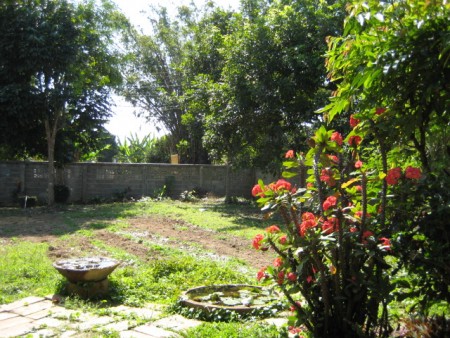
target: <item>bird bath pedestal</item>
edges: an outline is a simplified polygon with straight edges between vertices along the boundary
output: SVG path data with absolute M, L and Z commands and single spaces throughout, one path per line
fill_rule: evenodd
M 65 277 L 68 281 L 66 288 L 69 294 L 74 294 L 86 299 L 87 298 L 95 298 L 104 296 L 108 293 L 109 283 L 107 278 L 121 262 L 111 258 L 99 257 L 84 257 L 82 258 L 73 258 L 56 261 L 53 265 L 55 269 Z

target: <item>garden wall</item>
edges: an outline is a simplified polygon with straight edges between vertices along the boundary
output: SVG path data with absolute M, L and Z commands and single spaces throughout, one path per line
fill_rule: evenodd
M 250 197 L 251 188 L 260 176 L 256 171 L 250 169 L 235 171 L 226 166 L 207 165 L 161 164 L 86 163 L 76 163 L 66 165 L 62 168 L 56 169 L 56 184 L 64 184 L 70 188 L 69 202 L 87 202 L 104 199 L 109 199 L 120 196 L 139 198 L 143 196 L 155 196 L 166 185 L 168 195 L 172 197 L 178 197 L 183 191 L 201 188 L 217 196 L 225 196 L 228 188 L 230 196 Z M 39 203 L 46 203 L 46 196 L 48 171 L 47 162 L 0 162 L 0 205 L 14 205 L 17 201 L 17 195 L 37 196 Z

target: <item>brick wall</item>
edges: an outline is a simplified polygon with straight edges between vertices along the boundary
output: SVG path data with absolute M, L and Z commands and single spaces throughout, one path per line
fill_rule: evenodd
M 250 197 L 251 189 L 259 176 L 255 171 L 250 169 L 235 171 L 226 166 L 206 165 L 139 164 L 97 163 L 75 163 L 56 169 L 56 184 L 63 184 L 69 187 L 71 192 L 69 202 L 88 202 L 99 198 L 106 199 L 118 194 L 125 194 L 129 197 L 153 196 L 165 186 L 168 188 L 167 193 L 172 197 L 178 197 L 182 191 L 201 188 L 218 196 L 226 196 L 227 189 L 230 196 Z M 47 162 L 0 162 L 0 205 L 15 205 L 17 194 L 21 195 L 36 196 L 41 204 L 46 204 L 47 176 Z

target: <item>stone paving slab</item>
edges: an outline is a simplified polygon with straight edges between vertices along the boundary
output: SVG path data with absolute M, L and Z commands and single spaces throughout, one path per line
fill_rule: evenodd
M 117 332 L 121 338 L 177 338 L 181 338 L 180 333 L 203 323 L 198 320 L 188 319 L 180 315 L 163 316 L 164 305 L 151 304 L 143 308 L 133 308 L 122 305 L 109 308 L 109 316 L 99 316 L 95 314 L 65 308 L 60 304 L 52 303 L 52 296 L 47 297 L 28 297 L 10 304 L 0 305 L 0 338 L 18 337 L 26 335 L 30 337 L 89 338 L 103 336 L 107 336 L 109 332 Z M 266 323 L 282 326 L 286 324 L 286 319 L 280 318 L 266 319 Z M 142 319 L 147 322 L 142 325 L 136 326 L 138 322 L 143 323 Z
M 201 324 L 202 322 L 197 320 L 191 319 L 186 318 L 180 315 L 175 315 L 167 317 L 161 319 L 154 322 L 153 323 L 154 326 L 160 327 L 166 329 L 170 329 L 176 331 L 180 331 L 195 327 Z
M 133 332 L 134 331 L 147 335 L 147 337 L 158 338 L 179 337 L 174 332 L 170 331 L 164 329 L 151 324 L 147 325 L 144 325 L 134 328 Z

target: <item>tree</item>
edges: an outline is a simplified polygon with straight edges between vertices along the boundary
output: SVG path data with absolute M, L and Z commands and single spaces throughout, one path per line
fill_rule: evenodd
M 216 80 L 220 74 L 220 65 L 221 59 L 218 50 L 221 45 L 221 34 L 226 28 L 230 13 L 213 7 L 207 7 L 205 11 L 200 11 L 192 5 L 191 7 L 180 7 L 178 16 L 176 20 L 170 19 L 165 9 L 153 10 L 157 18 L 151 19 L 153 35 L 143 35 L 134 31 L 131 56 L 132 65 L 127 73 L 127 83 L 124 91 L 124 95 L 128 101 L 142 109 L 141 115 L 145 116 L 149 121 L 155 120 L 163 124 L 170 134 L 173 141 L 172 151 L 183 150 L 182 161 L 190 163 L 210 163 L 202 143 L 203 131 L 203 121 L 206 98 L 203 85 L 211 80 Z
M 384 123 L 376 131 L 379 139 L 389 145 L 389 151 L 397 147 L 415 149 L 425 170 L 444 169 L 447 155 L 449 112 L 450 92 L 448 86 L 450 75 L 449 62 L 450 54 L 449 41 L 450 37 L 449 28 L 448 6 L 442 1 L 418 1 L 413 3 L 408 1 L 385 2 L 381 3 L 373 1 L 366 3 L 355 1 L 349 8 L 350 13 L 345 25 L 345 34 L 341 37 L 330 39 L 327 64 L 331 81 L 338 83 L 338 87 L 334 94 L 330 104 L 323 109 L 329 122 L 340 114 L 347 116 L 352 113 L 359 119 L 370 120 L 377 108 L 387 109 L 383 116 Z M 366 128 L 362 128 L 362 132 L 373 132 L 366 121 Z
M 257 0 L 247 0 L 242 3 L 243 13 L 234 17 L 234 31 L 225 38 L 223 52 L 225 63 L 220 80 L 210 87 L 212 108 L 210 113 L 206 118 L 206 133 L 204 142 L 210 152 L 220 159 L 224 158 L 233 165 L 242 166 L 254 165 L 265 168 L 287 148 L 293 147 L 298 148 L 311 134 L 313 124 L 318 121 L 318 116 L 313 113 L 324 104 L 330 90 L 326 86 L 323 54 L 326 50 L 325 38 L 329 35 L 339 35 L 343 18 L 343 4 L 338 1 L 325 2 L 311 1 L 285 1 L 273 2 Z
M 110 114 L 108 98 L 110 88 L 121 83 L 121 75 L 117 68 L 119 60 L 111 47 L 114 32 L 124 21 L 109 2 L 103 0 L 102 7 L 96 8 L 92 0 L 76 6 L 66 1 L 42 0 L 32 0 L 14 1 L 10 0 L 0 5 L 0 14 L 2 18 L 2 29 L 4 33 L 0 39 L 1 53 L 0 81 L 3 85 L 0 100 L 2 115 L 6 116 L 8 128 L 15 126 L 27 131 L 31 131 L 42 138 L 41 130 L 32 127 L 44 128 L 47 143 L 48 175 L 48 205 L 53 204 L 54 170 L 55 145 L 58 132 L 71 126 L 81 126 L 81 131 L 92 130 L 94 126 L 101 126 Z

